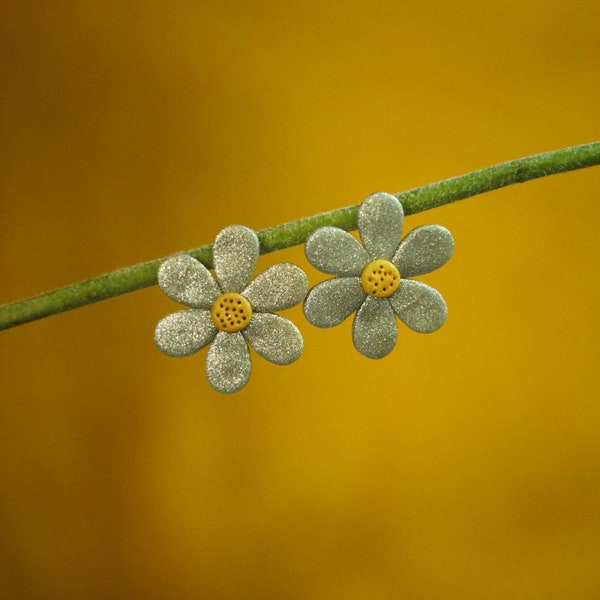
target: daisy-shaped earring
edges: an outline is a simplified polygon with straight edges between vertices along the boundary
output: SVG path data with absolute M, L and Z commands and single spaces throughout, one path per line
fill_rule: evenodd
M 447 316 L 447 306 L 442 296 L 433 288 L 410 278 L 430 272 L 442 266 L 451 258 L 454 248 L 453 238 L 448 230 L 438 225 L 427 225 L 416 228 L 401 241 L 404 217 L 402 205 L 393 195 L 380 192 L 370 196 L 361 204 L 358 214 L 358 227 L 362 245 L 349 233 L 336 227 L 323 227 L 314 232 L 306 242 L 305 251 L 309 262 L 319 270 L 337 276 L 318 284 L 310 290 L 304 304 L 304 312 L 309 322 L 318 327 L 327 328 L 340 324 L 354 312 L 353 341 L 358 351 L 367 357 L 377 359 L 387 356 L 396 344 L 398 333 L 396 315 L 410 328 L 421 333 L 431 333 L 443 325 Z
M 165 316 L 155 328 L 155 341 L 160 350 L 173 357 L 189 356 L 210 343 L 206 364 L 208 380 L 214 389 L 223 393 L 233 393 L 244 387 L 251 376 L 251 359 L 248 345 L 252 346 L 257 353 L 275 364 L 286 365 L 298 360 L 303 350 L 303 339 L 297 327 L 290 321 L 274 313 L 297 305 L 305 298 L 308 288 L 307 276 L 298 266 L 287 263 L 279 263 L 268 268 L 249 283 L 259 257 L 259 240 L 252 230 L 240 225 L 233 225 L 221 230 L 212 246 L 216 280 L 204 265 L 189 255 L 179 254 L 166 259 L 158 270 L 158 284 L 170 298 L 190 307 Z

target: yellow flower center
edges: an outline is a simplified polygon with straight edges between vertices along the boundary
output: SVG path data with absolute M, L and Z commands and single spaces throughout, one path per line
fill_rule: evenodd
M 370 262 L 365 268 L 361 277 L 361 283 L 364 290 L 368 295 L 379 298 L 385 298 L 391 296 L 398 288 L 400 280 L 400 273 L 394 264 L 384 259 L 381 259 Z
M 211 314 L 213 322 L 218 329 L 228 333 L 232 333 L 240 331 L 247 327 L 251 320 L 252 316 L 252 308 L 250 302 L 243 296 L 237 293 L 227 293 L 220 296 L 213 305 Z

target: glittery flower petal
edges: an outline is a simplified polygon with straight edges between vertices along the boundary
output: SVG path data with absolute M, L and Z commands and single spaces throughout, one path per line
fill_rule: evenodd
M 154 336 L 156 344 L 163 353 L 175 357 L 182 357 L 191 355 L 209 343 L 215 336 L 217 331 L 213 323 L 209 311 L 197 309 L 186 309 L 169 314 L 160 321 L 156 327 Z
M 270 267 L 258 275 L 242 293 L 249 301 L 254 311 L 261 312 L 273 312 L 290 308 L 301 302 L 307 294 L 308 288 L 308 279 L 304 271 L 297 266 L 289 263 L 279 263 Z
M 367 357 L 376 359 L 384 357 L 390 353 L 396 344 L 398 333 L 398 329 L 394 312 L 387 298 L 379 298 L 367 297 L 365 301 L 355 316 L 353 328 L 353 342 L 358 351 Z
M 310 263 L 322 272 L 344 277 L 360 275 L 362 271 L 369 261 L 369 256 L 363 247 L 351 234 L 337 227 L 326 226 L 315 231 L 308 239 L 305 246 L 306 255 Z
M 391 304 L 398 317 L 410 328 L 420 333 L 430 333 L 440 328 L 447 319 L 447 304 L 439 292 L 433 288 L 419 281 L 403 279 L 396 293 L 389 298 Z
M 240 332 L 232 333 L 219 332 L 210 347 L 206 363 L 206 371 L 209 382 L 215 390 L 224 393 L 234 393 L 245 386 L 251 376 L 251 360 L 249 351 L 246 341 Z
M 259 241 L 255 233 L 249 228 L 239 225 L 231 225 L 220 231 L 215 240 L 213 247 L 213 253 L 216 277 L 224 292 L 241 292 L 246 286 L 255 268 L 259 254 Z
M 220 292 L 217 284 L 210 273 L 203 264 L 188 254 L 179 254 L 168 258 L 162 263 L 158 271 L 158 283 L 162 290 L 173 300 L 194 308 L 210 308 Z
M 366 295 L 358 277 L 350 277 L 348 278 L 334 278 L 321 282 L 311 289 L 305 301 L 304 312 L 307 319 L 310 323 L 318 327 L 327 328 L 335 326 L 341 323 L 354 312 L 358 310 L 365 299 Z
M 411 277 L 432 272 L 445 264 L 452 256 L 454 249 L 454 241 L 450 232 L 445 228 L 439 225 L 424 225 L 413 230 L 403 239 L 392 261 L 398 268 L 402 277 Z
M 264 358 L 276 364 L 285 365 L 292 363 L 299 358 L 303 350 L 303 339 L 297 327 L 290 321 L 278 315 L 269 313 L 255 313 L 250 324 L 243 330 L 243 334 L 249 344 Z
M 404 217 L 402 205 L 395 197 L 387 193 L 380 192 L 367 197 L 360 206 L 358 214 L 358 227 L 362 241 L 371 259 L 384 259 L 391 260 L 398 247 L 402 233 Z

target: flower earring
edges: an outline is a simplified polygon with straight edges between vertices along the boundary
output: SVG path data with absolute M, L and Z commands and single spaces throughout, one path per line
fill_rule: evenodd
M 453 238 L 448 230 L 438 225 L 427 225 L 416 228 L 401 241 L 404 217 L 402 205 L 393 195 L 380 192 L 370 196 L 361 204 L 358 214 L 358 227 L 362 245 L 349 233 L 337 227 L 323 227 L 314 232 L 306 242 L 305 251 L 309 262 L 319 270 L 337 276 L 318 284 L 310 290 L 304 304 L 304 312 L 309 322 L 318 327 L 327 328 L 340 324 L 354 312 L 353 342 L 358 351 L 369 358 L 382 358 L 389 354 L 396 344 L 398 333 L 396 315 L 410 328 L 421 333 L 431 333 L 443 325 L 447 316 L 447 306 L 442 296 L 434 288 L 409 278 L 431 272 L 442 266 L 451 258 L 454 248 Z
M 297 327 L 290 321 L 274 313 L 297 305 L 305 298 L 308 290 L 307 276 L 298 266 L 287 263 L 281 263 L 271 266 L 249 283 L 259 258 L 259 239 L 252 230 L 240 225 L 232 225 L 222 230 L 215 239 L 213 250 L 216 280 L 204 265 L 189 255 L 179 254 L 165 260 L 159 268 L 158 282 L 163 291 L 172 299 L 190 307 L 165 316 L 155 328 L 155 341 L 160 350 L 173 357 L 189 356 L 210 343 L 206 364 L 208 380 L 214 389 L 223 393 L 233 393 L 243 388 L 251 376 L 251 359 L 248 345 L 252 346 L 257 353 L 271 362 L 281 365 L 290 364 L 299 358 L 303 350 L 303 339 Z
M 303 339 L 295 324 L 274 313 L 292 307 L 304 300 L 304 313 L 309 322 L 318 327 L 327 328 L 340 324 L 354 312 L 353 341 L 358 351 L 369 358 L 383 358 L 391 352 L 397 341 L 398 331 L 396 316 L 410 328 L 421 333 L 431 333 L 443 325 L 447 316 L 447 305 L 436 289 L 410 278 L 436 270 L 451 258 L 454 248 L 453 238 L 448 230 L 438 225 L 427 225 L 416 228 L 401 240 L 404 218 L 402 205 L 394 196 L 381 192 L 369 196 L 361 205 L 358 212 L 358 227 L 362 244 L 346 231 L 336 227 L 323 227 L 314 232 L 306 242 L 305 251 L 309 262 L 318 269 L 336 277 L 319 283 L 309 291 L 306 273 L 296 265 L 281 263 L 271 266 L 250 281 L 259 257 L 259 239 L 253 231 L 239 224 L 226 227 L 217 235 L 213 247 L 215 278 L 203 264 L 187 254 L 178 254 L 165 260 L 158 270 L 158 284 L 170 298 L 189 307 L 163 317 L 155 329 L 155 342 L 161 351 L 173 357 L 188 356 L 210 344 L 206 364 L 208 380 L 214 389 L 223 393 L 232 393 L 244 388 L 251 375 L 250 345 L 259 355 L 276 364 L 287 365 L 298 359 L 303 352 Z

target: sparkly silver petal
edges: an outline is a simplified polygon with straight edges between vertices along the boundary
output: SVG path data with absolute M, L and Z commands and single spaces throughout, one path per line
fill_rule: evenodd
M 362 271 L 369 261 L 369 256 L 363 247 L 351 234 L 337 227 L 327 226 L 315 231 L 308 239 L 305 246 L 305 253 L 310 263 L 322 272 L 344 277 L 360 275 Z
M 304 271 L 297 266 L 289 263 L 279 263 L 270 267 L 258 275 L 242 293 L 249 301 L 254 311 L 263 312 L 273 312 L 290 308 L 301 302 L 306 296 L 308 289 L 308 279 Z
M 203 264 L 188 254 L 178 254 L 164 260 L 158 271 L 158 284 L 167 295 L 174 300 L 194 308 L 210 308 L 220 293 L 218 286 L 213 277 Z
M 354 312 L 358 310 L 366 297 L 359 278 L 354 276 L 347 278 L 334 278 L 321 282 L 311 289 L 304 303 L 304 312 L 307 319 L 310 323 L 318 327 L 327 328 L 335 326 L 341 323 Z
M 403 239 L 392 261 L 398 268 L 402 277 L 411 277 L 432 272 L 445 264 L 452 256 L 454 249 L 454 241 L 450 232 L 445 228 L 439 225 L 424 225 L 413 230 Z
M 224 292 L 241 292 L 246 286 L 255 268 L 259 254 L 259 241 L 255 233 L 249 228 L 239 225 L 231 225 L 220 231 L 215 240 L 213 247 L 213 254 L 216 277 L 221 287 Z
M 389 299 L 392 306 L 399 318 L 410 328 L 420 333 L 430 333 L 440 328 L 447 319 L 447 306 L 445 300 L 437 290 L 419 281 L 402 279 L 398 289 Z
M 209 311 L 200 309 L 186 309 L 169 314 L 160 321 L 156 327 L 154 336 L 155 342 L 161 351 L 168 355 L 175 357 L 189 356 L 205 346 L 215 337 L 217 331 L 214 325 Z
M 269 313 L 254 313 L 251 323 L 242 332 L 247 342 L 264 358 L 278 365 L 287 365 L 298 359 L 303 351 L 303 339 L 297 327 L 290 321 L 278 315 Z
M 224 393 L 235 393 L 245 386 L 251 376 L 251 359 L 247 344 L 241 332 L 229 333 L 220 331 L 217 335 L 210 347 L 206 363 L 206 371 L 209 382 L 215 390 Z
M 360 206 L 358 214 L 358 227 L 363 244 L 372 259 L 391 259 L 398 248 L 403 228 L 404 215 L 402 206 L 398 200 L 390 194 L 380 192 L 367 197 Z
M 365 301 L 355 316 L 353 327 L 353 341 L 355 346 L 360 353 L 367 357 L 375 359 L 383 358 L 391 352 L 397 342 L 398 331 L 395 314 L 387 298 L 379 298 L 367 297 Z

